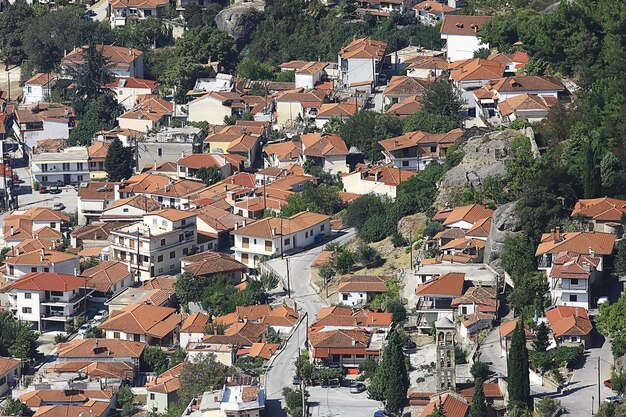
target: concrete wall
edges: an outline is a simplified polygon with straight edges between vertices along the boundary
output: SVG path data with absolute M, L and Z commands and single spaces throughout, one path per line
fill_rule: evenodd
M 489 48 L 489 44 L 482 44 L 479 38 L 473 35 L 452 35 L 448 34 L 441 37 L 447 39 L 447 57 L 449 62 L 452 62 L 463 59 L 469 59 L 473 58 L 474 52 L 482 48 Z

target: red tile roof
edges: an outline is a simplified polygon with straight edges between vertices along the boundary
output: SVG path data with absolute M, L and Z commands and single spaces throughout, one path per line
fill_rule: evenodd
M 473 225 L 475 223 L 480 220 L 484 219 L 493 215 L 493 210 L 489 209 L 484 206 L 476 204 L 472 204 L 467 206 L 457 207 L 452 210 L 447 216 L 443 223 L 444 227 L 445 226 L 461 221 L 465 221 Z
M 341 279 L 338 286 L 338 293 L 363 292 L 385 293 L 388 291 L 386 283 L 391 277 L 387 276 L 359 275 L 344 275 Z
M 571 336 L 585 336 L 589 334 L 593 328 L 593 325 L 588 317 L 587 310 L 581 307 L 561 306 L 556 306 L 546 311 L 546 316 L 556 337 Z
M 440 33 L 451 35 L 477 35 L 484 24 L 494 18 L 493 16 L 480 16 L 458 15 L 445 15 L 441 26 Z
M 99 327 L 105 330 L 118 331 L 131 334 L 143 334 L 157 338 L 163 338 L 176 329 L 182 321 L 182 316 L 179 314 L 175 314 L 176 309 L 147 304 L 133 304 L 122 309 L 112 312 L 109 318 L 103 323 Z
M 354 40 L 350 43 L 342 48 L 339 53 L 343 59 L 370 59 L 383 60 L 387 46 L 387 42 L 379 41 L 369 38 L 360 38 Z
M 79 289 L 86 286 L 86 279 L 72 275 L 44 272 L 32 272 L 25 275 L 13 283 L 11 284 L 11 288 L 19 290 L 44 291 L 58 291 L 67 292 Z
M 442 394 L 438 394 L 431 399 L 431 400 L 422 411 L 419 417 L 427 417 L 436 410 L 441 403 L 443 406 L 445 417 L 464 417 L 468 414 L 470 406 L 467 400 L 462 396 L 455 393 L 444 393 Z
M 602 197 L 604 198 L 586 199 L 582 199 L 577 201 L 571 214 L 571 217 L 579 216 L 593 220 L 616 222 L 620 222 L 623 214 L 626 213 L 626 200 L 614 199 L 616 198 Z
M 145 348 L 145 343 L 116 339 L 106 339 L 102 338 L 92 339 L 76 339 L 66 343 L 61 343 L 57 346 L 57 350 L 59 358 L 64 358 L 68 359 L 73 358 L 101 358 L 129 357 L 139 359 Z
M 416 294 L 422 296 L 444 296 L 457 297 L 462 296 L 465 279 L 465 273 L 457 273 L 452 272 L 436 277 L 424 284 L 417 285 Z
M 347 155 L 349 152 L 345 142 L 338 135 L 333 133 L 329 134 L 310 133 L 308 134 L 301 135 L 301 140 L 303 145 L 304 151 L 303 150 L 304 155 L 310 156 L 323 157 L 337 155 Z
M 542 235 L 541 242 L 538 246 L 536 252 L 536 257 L 548 253 L 571 252 L 581 254 L 590 254 L 593 252 L 599 255 L 612 255 L 615 245 L 616 235 L 610 233 L 596 232 L 593 231 L 589 232 L 546 233 Z
M 113 286 L 122 281 L 128 278 L 131 273 L 127 265 L 118 261 L 102 261 L 97 265 L 84 271 L 81 276 L 87 279 L 87 286 L 89 287 L 105 293 L 111 291 Z

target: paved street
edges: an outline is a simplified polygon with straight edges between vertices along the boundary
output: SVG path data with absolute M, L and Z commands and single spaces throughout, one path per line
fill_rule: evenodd
M 66 207 L 63 211 L 70 213 L 77 210 L 77 191 L 72 187 L 65 187 L 60 194 L 41 194 L 32 189 L 32 180 L 29 168 L 16 168 L 15 170 L 21 180 L 25 182 L 21 184 L 20 191 L 18 195 L 18 203 L 20 209 L 26 209 L 32 207 L 45 207 L 52 208 L 57 203 L 63 203 Z
M 89 10 L 93 10 L 96 14 L 93 18 L 93 20 L 101 21 L 105 21 L 107 17 L 107 11 L 109 4 L 108 0 L 100 0 L 90 7 L 89 6 Z
M 268 263 L 282 278 L 286 283 L 287 267 L 289 261 L 290 278 L 292 297 L 296 302 L 300 313 L 307 312 L 308 320 L 303 320 L 281 352 L 276 358 L 268 370 L 266 380 L 266 390 L 267 394 L 266 415 L 273 416 L 285 416 L 285 412 L 281 409 L 283 387 L 291 386 L 295 368 L 293 364 L 297 356 L 298 348 L 304 347 L 307 324 L 313 320 L 323 305 L 323 301 L 310 286 L 310 265 L 320 254 L 326 244 L 324 244 L 298 254 L 283 259 L 279 258 L 268 261 Z M 352 229 L 340 235 L 334 240 L 343 243 L 353 238 L 356 232 Z
M 333 388 L 311 387 L 309 390 L 310 395 L 309 400 L 311 417 L 371 417 L 375 412 L 383 407 L 380 402 L 368 399 L 367 392 L 356 394 L 351 394 L 348 387 Z

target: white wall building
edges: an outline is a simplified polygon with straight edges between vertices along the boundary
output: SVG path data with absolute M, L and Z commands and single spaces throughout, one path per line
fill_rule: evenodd
M 55 185 L 60 183 L 64 185 L 75 184 L 89 180 L 89 157 L 86 147 L 69 147 L 60 152 L 34 153 L 31 159 L 31 167 L 32 173 L 36 181 L 43 185 Z
M 37 73 L 23 84 L 23 104 L 33 104 L 42 102 L 46 100 L 46 98 L 50 96 L 51 90 L 56 84 L 57 78 L 55 74 Z
M 489 44 L 482 43 L 480 36 L 480 29 L 482 25 L 491 20 L 494 16 L 477 16 L 455 15 L 444 16 L 440 32 L 442 39 L 446 40 L 446 48 L 447 58 L 449 62 L 460 60 L 473 58 L 476 51 L 483 48 L 489 48 Z
M 342 49 L 339 53 L 338 57 L 339 77 L 338 81 L 340 87 L 347 89 L 352 89 L 369 90 L 372 86 L 376 84 L 381 67 L 387 45 L 385 42 L 375 40 L 368 38 L 360 38 L 353 41 Z

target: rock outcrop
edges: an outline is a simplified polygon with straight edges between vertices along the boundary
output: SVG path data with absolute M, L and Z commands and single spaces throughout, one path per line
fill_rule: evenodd
M 416 235 L 416 231 L 424 229 L 426 227 L 428 220 L 427 216 L 423 213 L 417 213 L 412 215 L 406 216 L 399 220 L 397 225 L 398 231 L 404 239 L 409 240 Z
M 252 1 L 250 2 L 237 2 L 229 7 L 224 9 L 218 13 L 215 19 L 215 23 L 220 30 L 225 32 L 236 41 L 242 40 L 248 36 L 253 28 L 253 26 L 246 18 L 246 14 L 253 10 L 256 10 L 262 12 L 264 9 L 264 1 Z
M 500 263 L 500 259 L 491 260 L 492 254 L 501 252 L 504 242 L 509 235 L 521 231 L 519 221 L 515 213 L 516 202 L 512 202 L 503 205 L 496 209 L 493 215 L 491 229 L 487 241 L 484 254 L 484 261 L 499 272 L 503 272 Z
M 490 132 L 482 135 L 470 137 L 461 148 L 465 154 L 461 162 L 445 174 L 439 185 L 439 194 L 435 203 L 437 207 L 442 207 L 449 203 L 454 201 L 454 196 L 459 190 L 468 185 L 475 187 L 480 187 L 485 179 L 490 176 L 501 176 L 505 174 L 506 161 L 511 158 L 510 149 L 511 142 L 516 138 L 523 135 L 521 131 L 507 129 L 502 131 Z

